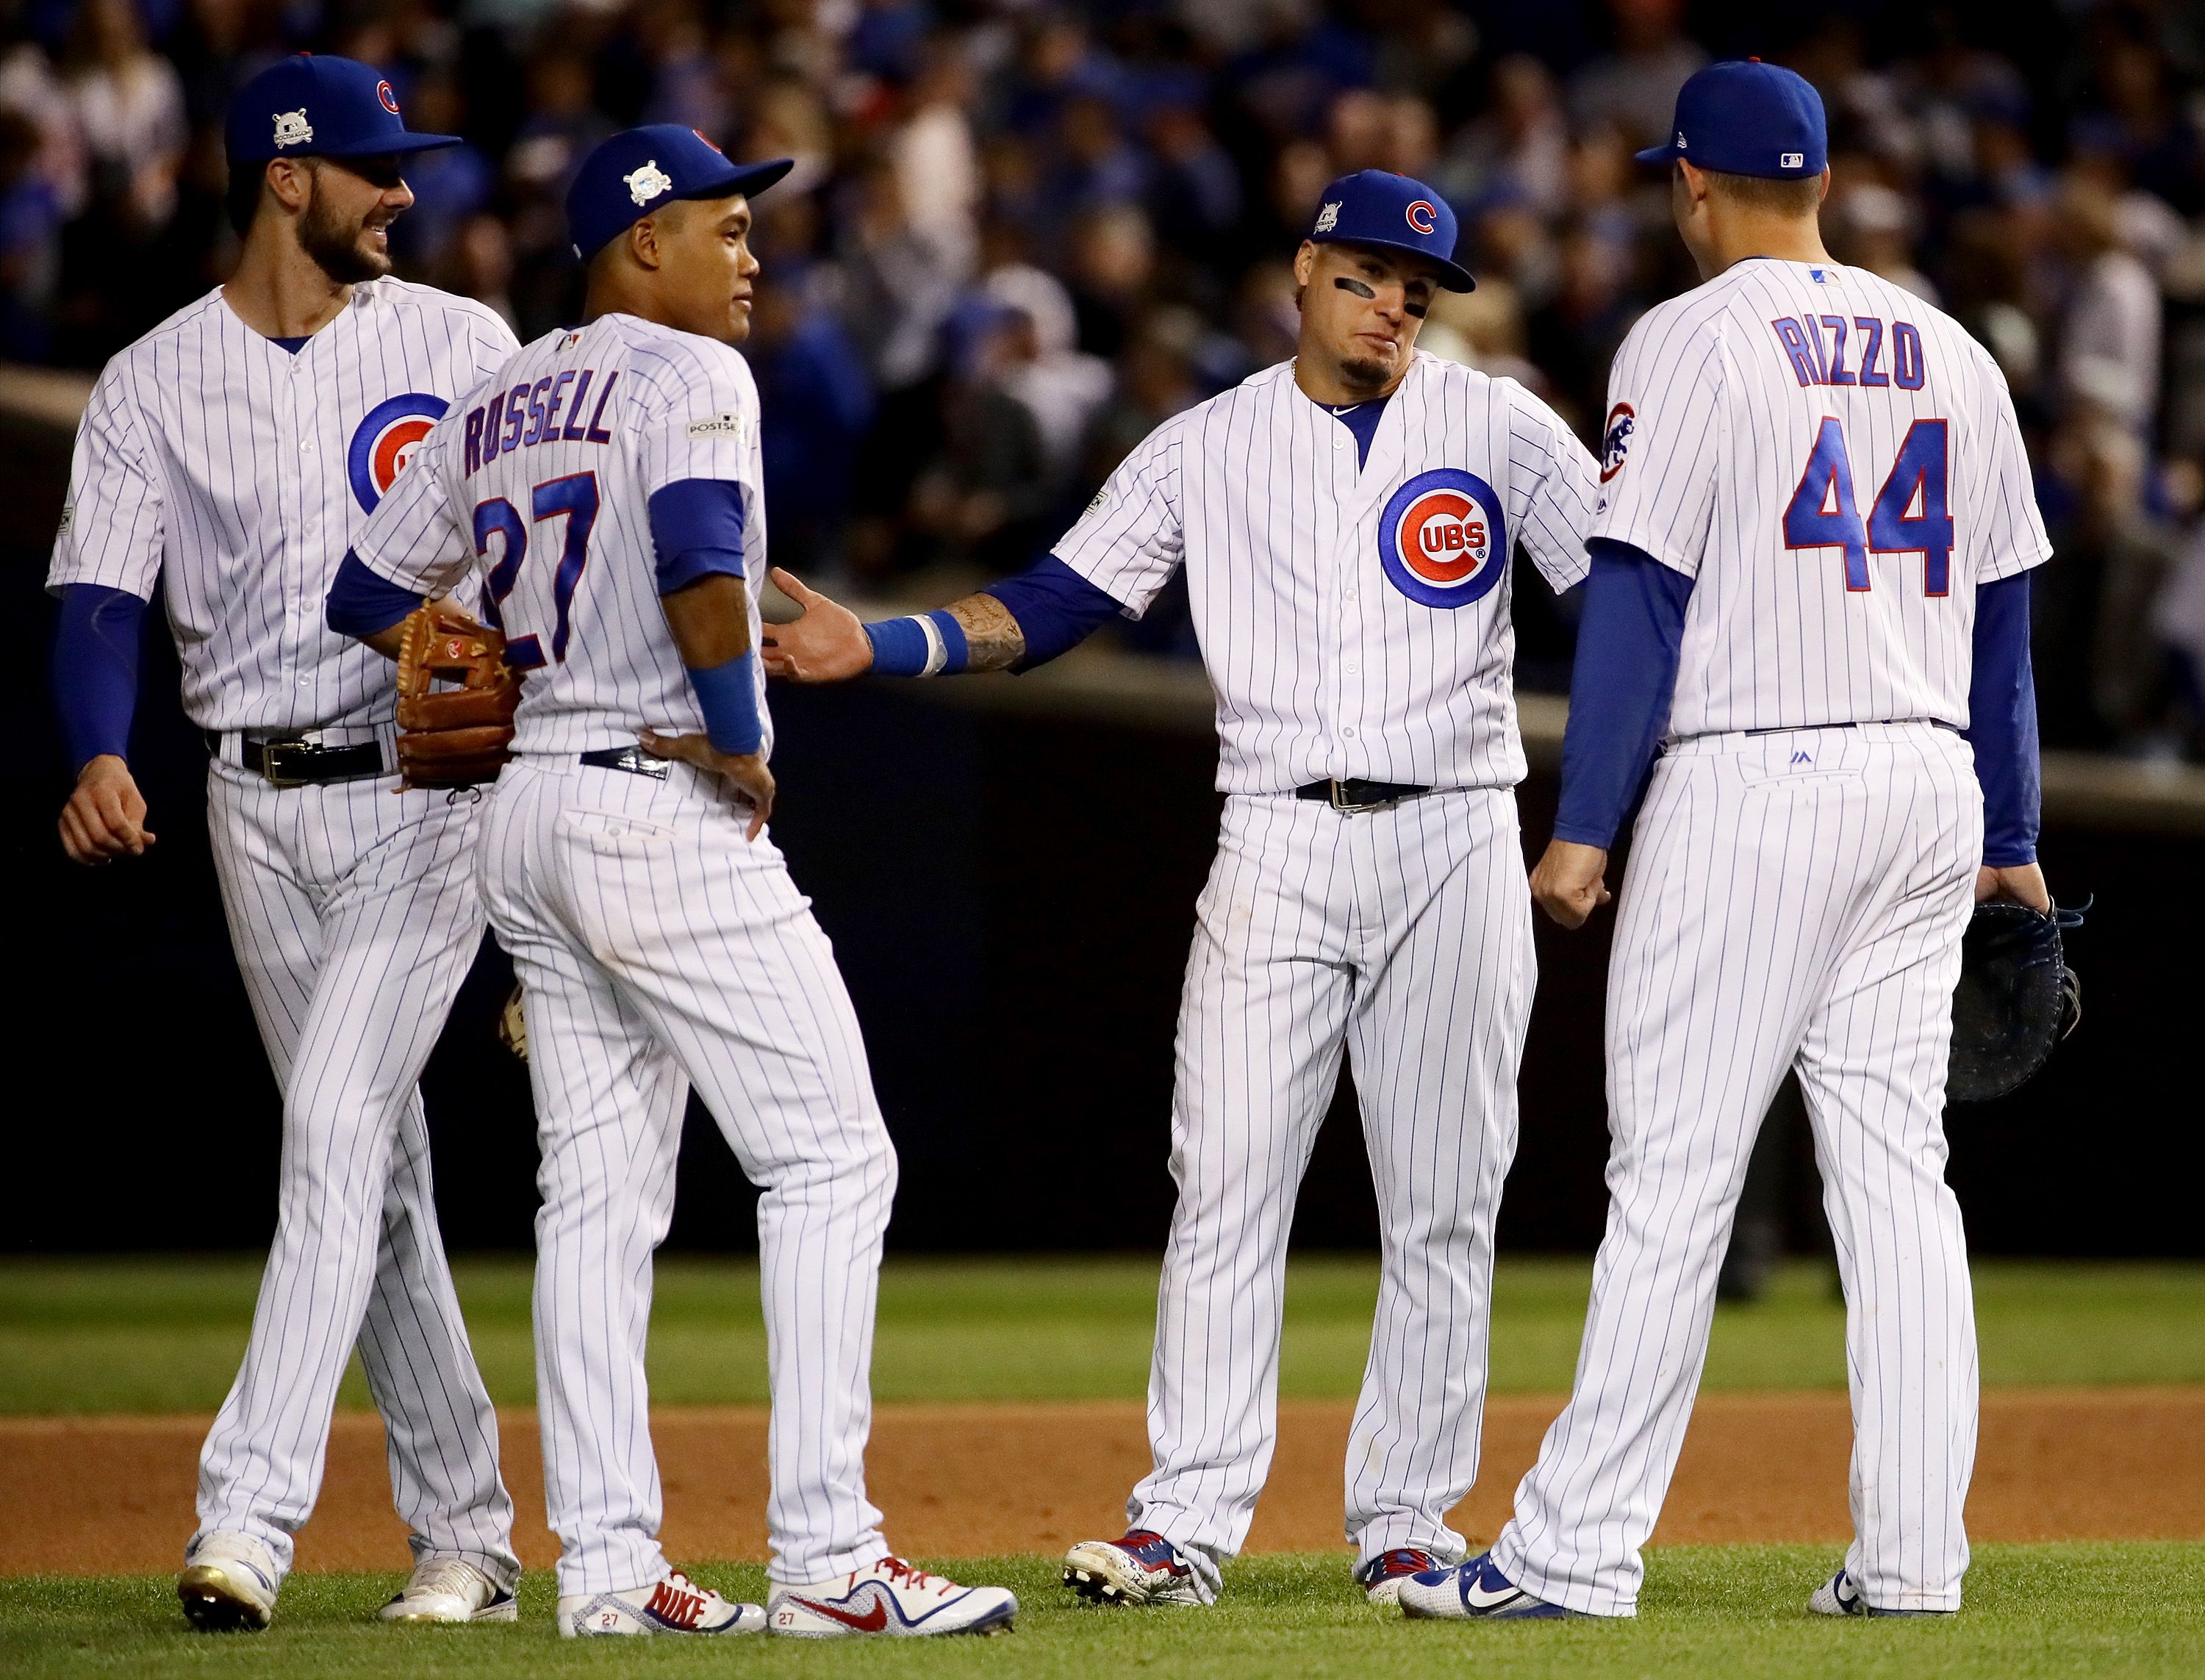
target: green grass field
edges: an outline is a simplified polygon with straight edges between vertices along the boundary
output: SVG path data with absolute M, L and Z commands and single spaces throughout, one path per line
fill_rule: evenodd
M 874 1392 L 883 1401 L 1137 1398 L 1144 1393 L 1156 1274 L 1154 1259 L 1101 1258 L 1038 1261 L 892 1261 L 883 1272 Z M 234 1375 L 251 1318 L 259 1267 L 247 1260 L 0 1261 L 0 1415 L 213 1411 Z M 1976 1272 L 1983 1380 L 1993 1386 L 2205 1382 L 2205 1266 L 1988 1261 Z M 754 1266 L 682 1258 L 660 1265 L 651 1344 L 652 1398 L 661 1404 L 763 1403 L 767 1393 Z M 1802 1262 L 1788 1268 L 1763 1303 L 1720 1310 L 1706 1380 L 1714 1388 L 1839 1388 L 1844 1385 L 1843 1315 L 1827 1267 Z M 1570 1384 L 1590 1281 L 1589 1261 L 1511 1257 L 1497 1268 L 1491 1383 L 1495 1392 L 1558 1392 Z M 1376 1289 L 1376 1259 L 1319 1256 L 1291 1269 L 1281 1392 L 1301 1398 L 1351 1398 L 1362 1377 Z M 533 1403 L 526 1261 L 464 1260 L 456 1271 L 475 1345 L 493 1397 L 506 1405 Z M 355 1368 L 343 1403 L 365 1409 L 368 1397 Z
M 1017 1633 L 995 1641 L 806 1647 L 757 1638 L 713 1645 L 575 1646 L 553 1637 L 549 1576 L 529 1577 L 517 1627 L 392 1630 L 371 1619 L 396 1576 L 299 1576 L 287 1584 L 276 1626 L 263 1636 L 205 1637 L 185 1630 L 169 1577 L 0 1580 L 0 1676 L 459 1676 L 484 1680 L 552 1674 L 1004 1677 L 1155 1675 L 1174 1680 L 1267 1676 L 1392 1680 L 1468 1675 L 1596 1680 L 1676 1677 L 2205 1677 L 2205 1542 L 1982 1547 L 1963 1616 L 1946 1622 L 1825 1622 L 1804 1612 L 1805 1594 L 1838 1563 L 1836 1547 L 1673 1548 L 1652 1552 L 1641 1617 L 1631 1624 L 1418 1624 L 1370 1611 L 1347 1582 L 1343 1556 L 1248 1558 L 1231 1568 L 1225 1602 L 1202 1612 L 1101 1612 L 1069 1599 L 1044 1558 L 962 1561 L 954 1573 L 1014 1586 L 1025 1603 Z M 875 1392 L 890 1401 L 1135 1398 L 1144 1392 L 1156 1272 L 1150 1258 L 893 1263 L 883 1276 Z M 259 1267 L 247 1261 L 181 1259 L 0 1261 L 0 1415 L 212 1411 L 230 1381 L 250 1319 Z M 1976 1273 L 1984 1380 L 1997 1386 L 2205 1382 L 2205 1266 L 1985 1263 Z M 666 1404 L 763 1401 L 765 1365 L 752 1266 L 681 1259 L 661 1266 L 651 1341 L 653 1398 Z M 1843 1318 L 1827 1268 L 1800 1263 L 1762 1303 L 1720 1311 L 1707 1381 L 1732 1389 L 1841 1387 Z M 1293 1267 L 1281 1386 L 1290 1396 L 1352 1396 L 1362 1372 L 1377 1279 L 1374 1260 L 1318 1257 Z M 1500 1267 L 1492 1345 L 1496 1391 L 1555 1392 L 1570 1381 L 1590 1272 L 1584 1261 L 1511 1258 Z M 532 1400 L 526 1262 L 500 1259 L 462 1262 L 460 1288 L 492 1394 L 508 1405 Z M 731 1594 L 762 1597 L 758 1570 L 707 1564 L 698 1576 Z M 355 1371 L 346 1403 L 366 1404 Z
M 1837 1561 L 1830 1547 L 1678 1548 L 1653 1553 L 1640 1616 L 1632 1623 L 1413 1624 L 1364 1606 L 1335 1558 L 1259 1558 L 1233 1566 L 1224 1601 L 1209 1611 L 1103 1612 L 1070 1599 L 1042 1559 L 978 1560 L 956 1565 L 963 1576 L 1013 1585 L 1023 1600 L 1018 1630 L 992 1640 L 802 1645 L 756 1635 L 701 1647 L 669 1641 L 612 1646 L 560 1641 L 553 1633 L 549 1578 L 529 1578 L 519 1624 L 464 1629 L 387 1630 L 370 1619 L 398 1576 L 300 1576 L 287 1586 L 276 1626 L 262 1635 L 203 1636 L 185 1630 L 166 1580 L 0 1582 L 0 1672 L 27 1677 L 106 1676 L 461 1676 L 484 1680 L 541 1676 L 918 1676 L 928 1680 L 1085 1680 L 1085 1677 L 1293 1677 L 1294 1680 L 1644 1680 L 1644 1677 L 1939 1677 L 1941 1680 L 2038 1680 L 2038 1677 L 2193 1677 L 2205 1671 L 2205 1545 L 1984 1547 L 1969 1581 L 1970 1607 L 1952 1620 L 1826 1622 L 1801 1610 L 1807 1589 Z M 697 1571 L 722 1591 L 758 1597 L 761 1572 L 737 1567 Z

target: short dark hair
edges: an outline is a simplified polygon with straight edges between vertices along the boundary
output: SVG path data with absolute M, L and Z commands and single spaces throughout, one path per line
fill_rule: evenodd
M 224 199 L 227 217 L 238 237 L 246 237 L 256 216 L 265 183 L 265 163 L 233 164 Z
M 1821 204 L 1821 179 L 1819 175 L 1801 178 L 1769 178 L 1709 170 L 1705 171 L 1712 191 L 1746 206 L 1769 212 L 1796 217 L 1814 216 Z

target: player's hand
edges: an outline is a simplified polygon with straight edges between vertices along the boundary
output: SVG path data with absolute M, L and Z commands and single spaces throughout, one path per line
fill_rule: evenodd
M 157 837 L 145 825 L 147 805 L 122 757 L 109 754 L 93 757 L 80 771 L 76 786 L 59 817 L 59 834 L 71 860 L 87 866 L 103 865 L 119 857 L 141 855 Z
M 2053 904 L 2041 867 L 2036 864 L 2007 868 L 1980 867 L 1976 882 L 1975 900 L 1979 904 L 1997 899 L 2021 904 L 2042 913 L 2049 913 Z
M 822 683 L 846 680 L 866 673 L 874 662 L 871 644 L 856 615 L 841 604 L 809 588 L 784 569 L 772 568 L 771 579 L 805 610 L 800 617 L 789 623 L 764 626 L 760 656 L 768 675 L 799 682 Z
M 728 755 L 713 747 L 707 734 L 693 733 L 669 737 L 646 729 L 639 739 L 643 749 L 657 757 L 678 760 L 720 776 L 733 784 L 754 806 L 754 815 L 745 836 L 754 841 L 765 827 L 775 803 L 776 784 L 762 755 Z
M 1530 887 L 1535 899 L 1551 918 L 1567 929 L 1581 927 L 1595 909 L 1608 902 L 1612 896 L 1602 879 L 1608 854 L 1605 849 L 1554 839 L 1530 876 Z

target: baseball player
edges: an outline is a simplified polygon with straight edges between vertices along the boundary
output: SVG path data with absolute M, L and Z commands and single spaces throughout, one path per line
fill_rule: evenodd
M 387 1428 L 393 1489 L 418 1562 L 410 1584 L 383 1612 L 391 1619 L 511 1619 L 517 1574 L 493 1412 L 472 1359 L 437 1227 L 419 1077 L 483 935 L 470 803 L 391 788 L 393 692 L 388 666 L 321 624 L 321 598 L 348 541 L 450 398 L 510 353 L 513 335 L 486 307 L 389 277 L 388 224 L 410 204 L 402 158 L 457 139 L 407 131 L 389 81 L 345 57 L 299 56 L 261 73 L 239 93 L 227 120 L 232 215 L 245 240 L 235 276 L 113 358 L 96 385 L 76 442 L 70 496 L 48 579 L 62 601 L 55 666 L 60 713 L 79 781 L 59 819 L 64 847 L 84 864 L 140 854 L 155 840 L 128 763 L 140 620 L 159 579 L 181 664 L 184 708 L 211 749 L 208 803 L 214 858 L 236 957 L 284 1100 L 279 1219 L 244 1362 L 201 1454 L 196 1532 L 178 1588 L 188 1617 L 204 1628 L 264 1628 L 320 1482 L 336 1390 L 355 1344 Z
M 1128 1499 L 1129 1533 L 1071 1548 L 1066 1582 L 1100 1603 L 1210 1603 L 1245 1535 L 1272 1457 L 1286 1244 L 1299 1182 L 1346 1052 L 1353 1066 L 1380 1211 L 1384 1258 L 1371 1352 L 1346 1457 L 1346 1526 L 1369 1597 L 1388 1603 L 1405 1576 L 1463 1556 L 1445 1516 L 1472 1485 L 1480 1445 L 1495 1214 L 1518 1133 L 1516 1079 L 1536 975 L 1513 789 L 1525 773 L 1513 697 L 1509 558 L 1520 544 L 1558 591 L 1582 577 L 1596 466 L 1559 419 L 1519 385 L 1418 353 L 1414 340 L 1436 288 L 1469 289 L 1445 200 L 1416 180 L 1368 170 L 1333 181 L 1294 261 L 1301 312 L 1297 355 L 1160 425 L 1123 463 L 1052 555 L 1028 572 L 932 614 L 868 626 L 784 578 L 807 612 L 775 632 L 770 668 L 798 678 L 1025 668 L 1055 656 L 1117 613 L 1138 617 L 1182 565 L 1216 703 L 1224 818 L 1186 971 L 1178 1035 L 1171 1166 L 1180 1192 L 1161 1283 L 1149 1412 L 1155 1467 Z
M 1555 834 L 1531 882 L 1541 905 L 1573 928 L 1602 900 L 1608 850 L 1661 742 L 1633 832 L 1607 993 L 1611 1211 L 1573 1389 L 1489 1554 L 1403 1586 L 1409 1614 L 1453 1617 L 1634 1614 L 1647 1540 L 1674 1468 L 1706 1351 L 1716 1279 L 1756 1131 L 1785 1072 L 1797 1068 L 1812 1121 L 1848 1312 L 1855 1539 L 1842 1570 L 1812 1595 L 1822 1613 L 1936 1613 L 1958 1608 L 1968 1553 L 1961 1518 L 1976 1434 L 1976 1353 L 1961 1215 L 1942 1172 L 1951 1002 L 1972 904 L 1995 896 L 2049 908 L 2034 851 L 2037 822 L 2035 700 L 2028 657 L 2028 572 L 2049 553 L 2011 401 L 1994 362 L 1951 319 L 1869 272 L 1831 263 L 1816 228 L 1828 179 L 1822 105 L 1807 81 L 1774 66 L 1732 61 L 1702 70 L 1680 92 L 1672 143 L 1639 156 L 1671 166 L 1675 220 L 1707 283 L 1648 312 L 1617 356 Z
M 548 1506 L 557 1535 L 561 1634 L 918 1635 L 1007 1630 L 1018 1608 L 1011 1594 L 927 1576 L 891 1556 L 863 1482 L 878 1261 L 897 1171 L 854 1016 L 829 947 L 764 829 L 775 796 L 751 578 L 763 579 L 766 541 L 755 384 L 732 344 L 747 336 L 753 278 L 748 199 L 787 173 L 788 161 L 738 167 L 691 129 L 664 124 L 613 136 L 584 162 L 568 198 L 574 245 L 590 267 L 585 325 L 543 336 L 455 405 L 340 567 L 330 619 L 386 647 L 419 601 L 487 565 L 484 606 L 526 677 L 514 750 L 489 801 L 482 864 L 490 919 L 520 974 L 543 1155 L 535 1314 Z M 682 1113 L 693 1083 L 762 1193 L 758 1214 L 772 1396 L 770 1605 L 735 1606 L 670 1572 L 658 1544 L 661 1491 L 648 1429 L 644 1359 L 653 1249 L 668 1230 Z

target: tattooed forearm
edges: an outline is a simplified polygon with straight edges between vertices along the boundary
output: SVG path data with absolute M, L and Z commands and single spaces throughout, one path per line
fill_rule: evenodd
M 957 601 L 946 608 L 966 632 L 968 649 L 968 671 L 975 673 L 1004 670 L 1016 663 L 1025 655 L 1025 637 L 1014 615 L 995 596 L 978 592 Z

